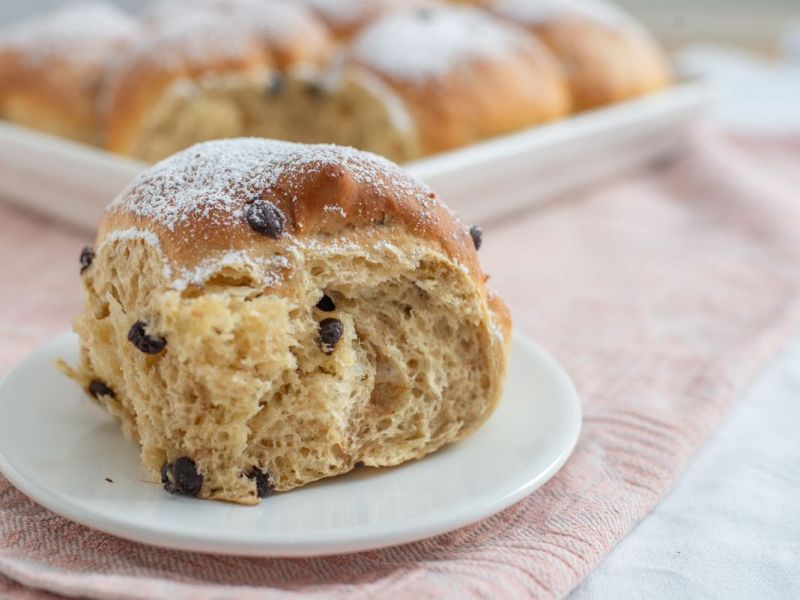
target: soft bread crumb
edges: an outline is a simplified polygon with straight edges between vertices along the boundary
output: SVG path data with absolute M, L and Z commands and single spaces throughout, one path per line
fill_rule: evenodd
M 258 501 L 253 480 L 245 476 L 255 466 L 268 473 L 277 490 L 282 492 L 318 479 L 347 472 L 358 462 L 371 466 L 394 465 L 423 456 L 471 432 L 490 415 L 498 399 L 505 365 L 504 343 L 480 293 L 469 277 L 429 245 L 415 251 L 401 238 L 376 248 L 364 248 L 360 255 L 315 252 L 316 244 L 308 244 L 285 286 L 274 290 L 253 287 L 247 273 L 229 264 L 218 279 L 210 278 L 203 287 L 178 291 L 169 288 L 160 251 L 140 238 L 121 236 L 101 245 L 86 278 L 87 308 L 74 324 L 82 342 L 81 365 L 67 373 L 84 387 L 94 378 L 109 385 L 116 395 L 98 399 L 121 422 L 126 435 L 140 442 L 144 464 L 155 481 L 163 464 L 190 455 L 205 478 L 200 497 L 251 504 Z M 142 317 L 148 322 L 148 333 L 165 337 L 167 348 L 158 356 L 143 354 L 125 339 L 131 324 Z M 320 350 L 318 322 L 329 316 L 342 321 L 345 332 L 330 356 Z M 324 313 L 315 307 L 324 292 L 333 299 L 337 310 Z

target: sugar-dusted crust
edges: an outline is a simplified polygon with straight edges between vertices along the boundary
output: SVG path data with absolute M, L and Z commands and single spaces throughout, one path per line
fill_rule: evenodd
M 99 227 L 98 244 L 109 231 L 133 228 L 145 229 L 157 235 L 165 255 L 178 272 L 193 270 L 210 256 L 233 251 L 272 252 L 286 242 L 284 238 L 273 239 L 255 232 L 246 219 L 247 207 L 256 200 L 270 201 L 285 217 L 285 233 L 289 236 L 334 236 L 343 231 L 370 229 L 369 235 L 375 235 L 377 226 L 401 228 L 410 235 L 437 242 L 446 253 L 469 271 L 477 281 L 481 277 L 474 246 L 467 229 L 427 186 L 406 174 L 394 164 L 376 155 L 331 145 L 306 145 L 252 138 L 199 144 L 159 163 L 136 179 L 110 206 Z
M 485 7 L 501 17 L 527 28 L 541 39 L 559 58 L 568 77 L 575 107 L 579 110 L 610 104 L 668 87 L 672 80 L 671 69 L 667 58 L 649 33 L 627 13 L 603 0 L 485 0 Z
M 131 154 L 149 110 L 156 109 L 165 92 L 176 83 L 201 79 L 205 77 L 255 74 L 270 70 L 282 71 L 325 62 L 333 51 L 329 31 L 309 11 L 288 2 L 248 0 L 210 0 L 188 9 L 184 3 L 167 4 L 149 16 L 150 34 L 134 47 L 118 67 L 105 98 L 107 147 L 113 151 Z
M 569 100 L 565 79 L 556 60 L 546 48 L 523 30 L 495 19 L 485 13 L 472 8 L 444 6 L 394 12 L 372 23 L 355 37 L 345 59 L 345 65 L 355 65 L 370 71 L 384 80 L 403 98 L 416 122 L 424 153 L 432 153 L 472 143 L 478 140 L 558 118 L 569 112 Z
M 138 23 L 134 18 L 111 6 L 97 2 L 78 4 L 69 4 L 57 10 L 23 21 L 0 32 L 0 116 L 33 128 L 90 143 L 98 142 L 99 124 L 97 105 L 98 96 L 117 55 L 129 47 L 141 34 Z

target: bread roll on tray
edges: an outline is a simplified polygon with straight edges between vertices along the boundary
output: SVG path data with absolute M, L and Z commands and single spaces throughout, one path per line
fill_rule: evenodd
M 649 33 L 629 15 L 617 7 L 602 0 L 485 0 L 485 7 L 510 21 L 524 26 L 537 35 L 559 58 L 569 81 L 575 110 L 582 110 L 615 103 L 662 89 L 672 82 L 671 68 L 665 55 Z

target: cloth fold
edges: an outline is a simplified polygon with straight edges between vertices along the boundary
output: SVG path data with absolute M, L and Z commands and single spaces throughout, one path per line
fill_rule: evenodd
M 691 149 L 677 160 L 613 182 L 487 228 L 482 253 L 483 266 L 511 307 L 516 328 L 536 339 L 562 362 L 575 380 L 584 402 L 584 429 L 574 455 L 552 481 L 518 504 L 473 526 L 417 543 L 360 554 L 308 559 L 260 559 L 213 556 L 164 550 L 128 542 L 69 522 L 32 503 L 0 476 L 0 576 L 0 593 L 22 598 L 47 598 L 18 584 L 65 595 L 104 598 L 418 597 L 560 597 L 568 593 L 668 490 L 688 461 L 756 372 L 792 335 L 800 324 L 800 206 L 796 194 L 800 156 L 790 153 L 795 141 L 730 140 L 712 129 L 700 128 Z M 43 221 L 0 206 L 0 272 L 9 289 L 0 300 L 0 369 L 6 370 L 34 346 L 63 328 L 79 305 L 77 256 L 84 239 Z

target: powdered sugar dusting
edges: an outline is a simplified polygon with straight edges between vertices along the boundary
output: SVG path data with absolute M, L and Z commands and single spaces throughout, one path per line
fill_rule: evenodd
M 356 253 L 360 253 L 363 248 L 354 242 L 335 240 L 327 240 L 324 242 L 311 238 L 310 239 L 296 240 L 293 241 L 293 249 L 296 253 L 301 254 L 306 250 L 310 250 L 317 254 L 330 256 Z
M 319 44 L 321 49 L 326 39 L 324 29 L 304 8 L 278 0 L 267 2 L 259 0 L 172 0 L 156 4 L 146 13 L 145 18 L 152 26 L 152 31 L 146 42 L 137 47 L 130 61 L 145 61 L 166 68 L 175 68 L 185 64 L 200 64 L 210 61 L 244 59 L 251 56 L 255 44 L 291 45 L 297 39 L 307 39 L 309 45 Z
M 399 248 L 390 242 L 383 240 L 379 240 L 372 246 L 376 251 L 389 252 L 399 255 L 402 254 Z
M 289 267 L 289 261 L 284 256 L 278 255 L 267 258 L 255 258 L 244 250 L 226 252 L 219 256 L 209 257 L 193 268 L 184 270 L 171 282 L 170 288 L 181 291 L 190 286 L 203 286 L 213 275 L 229 267 L 244 268 L 257 273 L 260 282 L 267 287 L 274 287 L 282 281 L 281 269 Z
M 496 343 L 501 345 L 505 344 L 505 337 L 503 329 L 497 316 L 494 311 L 490 310 L 490 331 Z
M 0 47 L 17 51 L 28 64 L 39 65 L 55 59 L 65 59 L 79 63 L 102 64 L 110 59 L 109 53 L 116 47 L 123 47 L 134 41 L 141 31 L 137 20 L 111 5 L 100 2 L 81 2 L 68 4 L 56 9 L 30 18 L 0 30 Z
M 105 239 L 109 241 L 140 239 L 160 250 L 160 242 L 157 236 L 153 232 L 134 228 L 129 228 L 124 230 L 116 230 L 109 233 Z
M 160 249 L 158 236 L 169 235 L 170 247 L 191 249 L 194 255 L 208 239 L 209 227 L 218 236 L 211 254 L 188 266 L 172 264 L 172 288 L 180 290 L 193 285 L 201 285 L 212 275 L 229 266 L 239 265 L 251 270 L 267 286 L 276 285 L 291 261 L 302 260 L 303 250 L 312 250 L 320 254 L 343 254 L 363 252 L 363 247 L 354 242 L 293 235 L 291 227 L 284 232 L 284 248 L 291 260 L 283 256 L 224 247 L 225 231 L 246 228 L 246 208 L 252 200 L 279 189 L 281 208 L 288 214 L 302 213 L 307 208 L 298 205 L 294 211 L 290 204 L 307 201 L 309 182 L 320 172 L 326 177 L 346 173 L 362 191 L 359 202 L 409 202 L 415 218 L 406 225 L 421 232 L 447 214 L 440 200 L 425 185 L 403 172 L 398 166 L 379 156 L 351 148 L 329 145 L 310 145 L 254 138 L 244 138 L 201 143 L 160 162 L 138 176 L 109 206 L 109 212 L 138 217 L 139 228 L 112 232 L 107 239 L 141 238 Z M 333 199 L 320 209 L 326 214 L 358 219 L 362 210 L 380 221 L 383 207 L 356 203 L 347 211 Z M 401 253 L 396 247 L 383 239 L 373 243 L 376 251 Z M 465 234 L 455 244 L 467 243 Z
M 364 30 L 354 42 L 351 51 L 352 58 L 390 77 L 406 80 L 424 80 L 444 75 L 464 65 L 480 59 L 492 59 L 504 57 L 532 44 L 527 35 L 498 21 L 485 12 L 469 8 L 454 7 L 448 8 L 438 7 L 408 11 L 394 12 L 380 19 Z
M 125 241 L 132 240 L 141 240 L 153 247 L 160 253 L 164 265 L 163 276 L 168 279 L 172 277 L 172 271 L 171 266 L 164 255 L 158 236 L 151 231 L 143 230 L 136 228 L 127 228 L 129 229 L 111 231 L 104 237 L 104 243 L 112 242 L 121 240 Z
M 322 208 L 326 213 L 333 214 L 337 215 L 343 218 L 347 217 L 346 211 L 341 206 L 333 205 L 326 205 Z
M 170 283 L 170 288 L 181 291 L 190 286 L 202 286 L 209 278 L 227 267 L 236 267 L 248 269 L 256 273 L 260 281 L 267 287 L 272 287 L 280 283 L 282 279 L 281 271 L 289 267 L 289 261 L 285 256 L 279 255 L 268 257 L 254 257 L 242 250 L 234 251 L 229 251 L 217 256 L 209 256 L 192 268 L 187 269 L 178 267 L 174 269 L 165 256 L 158 236 L 153 232 L 136 228 L 111 231 L 104 237 L 103 244 L 118 241 L 141 240 L 157 250 L 161 256 L 164 266 L 163 275 Z
M 631 26 L 633 21 L 626 13 L 611 3 L 600 0 L 502 0 L 491 5 L 491 9 L 502 16 L 527 25 L 535 26 L 552 20 L 566 14 L 576 14 L 594 21 L 611 27 L 622 26 Z
M 201 143 L 158 163 L 140 175 L 109 205 L 109 210 L 123 210 L 151 220 L 172 232 L 180 223 L 188 223 L 197 218 L 206 218 L 222 226 L 240 223 L 243 216 L 243 204 L 256 194 L 273 186 L 281 175 L 288 171 L 296 175 L 283 185 L 300 186 L 302 175 L 318 171 L 328 165 L 344 165 L 358 183 L 383 191 L 415 196 L 423 210 L 438 203 L 423 184 L 406 175 L 394 164 L 374 154 L 332 145 L 308 145 L 252 138 Z

